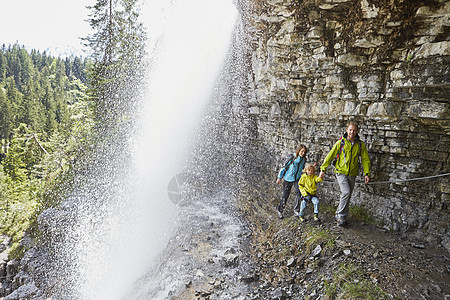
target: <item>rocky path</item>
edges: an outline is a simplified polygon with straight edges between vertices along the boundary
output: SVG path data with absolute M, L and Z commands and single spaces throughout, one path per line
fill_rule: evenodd
M 302 223 L 296 218 L 288 214 L 283 220 L 277 219 L 275 207 L 277 200 L 269 200 L 264 193 L 249 189 L 248 194 L 243 194 L 239 202 L 242 213 L 249 222 L 253 232 L 253 239 L 250 253 L 257 267 L 251 271 L 259 280 L 252 290 L 253 299 L 369 299 L 450 299 L 450 256 L 446 250 L 415 239 L 413 234 L 400 234 L 391 232 L 374 224 L 369 224 L 359 220 L 351 219 L 349 225 L 345 227 L 335 226 L 333 211 L 321 211 L 321 223 L 309 221 Z M 307 213 L 312 214 L 310 207 Z
M 361 266 L 366 273 L 387 292 L 392 295 L 406 299 L 450 299 L 450 256 L 441 249 L 432 247 L 407 235 L 394 234 L 374 226 L 361 223 L 354 223 L 346 228 L 332 227 L 333 232 L 346 242 L 346 246 L 350 251 L 351 259 Z
M 154 267 L 137 285 L 135 290 L 128 299 L 220 299 L 369 299 L 450 299 L 450 256 L 442 248 L 433 248 L 425 242 L 414 240 L 413 236 L 396 234 L 374 225 L 352 219 L 347 227 L 336 227 L 331 212 L 322 211 L 320 223 L 309 221 L 302 223 L 291 215 L 281 220 L 276 217 L 273 203 L 248 192 L 241 193 L 242 198 L 237 201 L 225 193 L 203 199 L 180 209 L 179 226 L 164 253 Z

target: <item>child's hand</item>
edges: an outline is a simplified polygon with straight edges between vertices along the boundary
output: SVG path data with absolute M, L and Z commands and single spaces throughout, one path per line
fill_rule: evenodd
M 319 175 L 320 178 L 323 179 L 325 174 L 322 170 Z

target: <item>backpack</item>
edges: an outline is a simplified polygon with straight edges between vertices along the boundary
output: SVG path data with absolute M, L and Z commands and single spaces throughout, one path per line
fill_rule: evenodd
M 292 162 L 293 162 L 295 156 L 292 152 L 291 154 L 289 154 L 286 158 L 283 163 L 283 167 L 287 170 L 287 169 Z
M 283 167 L 285 171 L 283 175 L 283 177 L 286 173 L 291 163 L 293 163 L 294 159 L 295 159 L 295 155 L 291 153 L 286 158 L 283 163 Z M 299 171 L 301 172 L 302 171 L 298 168 L 294 176 L 295 176 L 296 179 Z M 304 157 L 303 159 L 305 159 Z
M 283 176 L 285 175 L 291 163 L 293 163 L 293 161 L 295 156 L 292 152 L 291 154 L 289 154 L 286 158 L 283 163 L 282 168 L 284 168 L 284 172 Z

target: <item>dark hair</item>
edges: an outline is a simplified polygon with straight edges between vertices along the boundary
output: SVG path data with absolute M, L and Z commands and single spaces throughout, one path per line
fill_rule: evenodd
M 304 147 L 305 151 L 305 156 L 307 152 L 308 151 L 306 146 L 303 144 L 299 144 L 299 145 L 296 150 L 295 157 L 296 159 L 299 155 L 299 153 Z

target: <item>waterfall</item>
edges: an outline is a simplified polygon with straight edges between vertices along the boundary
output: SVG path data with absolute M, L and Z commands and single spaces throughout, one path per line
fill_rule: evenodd
M 67 230 L 63 249 L 56 253 L 55 267 L 64 269 L 68 265 L 67 271 L 61 271 L 63 278 L 59 289 L 71 289 L 58 294 L 70 299 L 122 299 L 134 284 L 148 269 L 154 259 L 166 246 L 173 231 L 178 208 L 168 199 L 167 186 L 171 178 L 182 171 L 193 145 L 195 133 L 200 125 L 203 111 L 225 59 L 235 24 L 237 12 L 231 0 L 150 0 L 142 12 L 149 32 L 149 49 L 150 56 L 149 83 L 137 121 L 137 129 L 124 133 L 116 154 L 110 155 L 108 151 L 97 155 L 96 165 L 91 167 L 87 179 L 77 176 L 80 187 L 62 207 L 71 212 L 73 221 L 66 225 Z M 123 155 L 129 155 L 131 164 L 123 164 Z M 105 149 L 108 144 L 115 141 L 105 142 Z
M 150 51 L 153 61 L 150 72 L 149 96 L 142 119 L 142 134 L 138 142 L 137 158 L 139 166 L 145 166 L 145 173 L 144 178 L 154 178 L 154 169 L 158 170 L 156 179 L 160 182 L 159 186 L 165 190 L 170 179 L 181 171 L 187 156 L 191 150 L 194 134 L 201 122 L 202 113 L 216 81 L 226 55 L 235 23 L 237 12 L 230 0 L 209 0 L 173 1 L 156 0 L 150 1 L 147 26 L 151 40 Z M 157 158 L 153 160 L 145 159 L 148 154 Z M 149 151 L 148 145 L 159 145 Z M 155 12 L 163 12 L 155 17 Z

